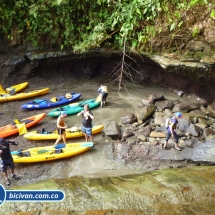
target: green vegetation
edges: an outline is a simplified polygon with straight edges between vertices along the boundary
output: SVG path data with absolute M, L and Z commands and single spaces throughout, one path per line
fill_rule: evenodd
M 194 24 L 200 17 L 214 20 L 215 14 L 215 10 L 213 4 L 213 0 L 115 0 L 75 0 L 77 1 L 66 0 L 0 0 L 0 30 L 7 39 L 11 41 L 11 45 L 21 44 L 30 41 L 35 45 L 42 47 L 51 47 L 70 48 L 77 53 L 82 53 L 88 50 L 99 47 L 103 47 L 113 50 L 121 50 L 124 46 L 124 42 L 126 39 L 126 46 L 136 52 L 161 51 L 173 46 L 180 50 L 181 46 L 187 41 L 195 37 L 201 37 L 201 29 Z

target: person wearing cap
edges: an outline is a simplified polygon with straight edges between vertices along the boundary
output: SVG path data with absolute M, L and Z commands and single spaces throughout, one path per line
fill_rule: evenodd
M 84 133 L 86 142 L 88 142 L 89 137 L 93 143 L 92 127 L 92 120 L 94 119 L 94 115 L 93 114 L 89 109 L 88 103 L 84 105 L 84 110 L 77 114 L 77 116 L 82 116 L 82 132 Z
M 107 97 L 108 95 L 108 89 L 106 85 L 101 85 L 99 89 L 98 88 L 98 93 L 99 93 L 103 94 L 101 96 L 101 103 L 100 107 L 103 108 L 101 107 L 105 106 Z
M 8 173 L 7 172 L 8 168 L 10 168 L 11 174 L 13 179 L 19 179 L 19 176 L 15 175 L 14 172 L 14 162 L 11 153 L 10 149 L 10 145 L 17 145 L 19 144 L 14 141 L 10 140 L 5 140 L 4 138 L 0 138 L 0 148 L 1 166 L 2 171 L 4 174 L 6 179 L 5 181 L 8 186 L 10 185 L 10 181 L 8 177 Z
M 65 130 L 67 127 L 66 123 L 65 123 L 64 119 L 67 115 L 65 111 L 61 112 L 61 115 L 58 117 L 57 122 L 57 131 L 59 136 L 54 145 L 55 146 L 59 143 L 62 138 L 65 145 L 66 143 L 66 130 Z
M 168 148 L 167 147 L 168 141 L 171 136 L 173 137 L 171 138 L 175 138 L 175 146 L 174 148 L 179 151 L 181 151 L 181 148 L 179 148 L 178 143 L 179 137 L 175 131 L 178 121 L 179 118 L 182 118 L 182 116 L 181 112 L 176 112 L 174 116 L 171 118 L 171 122 L 167 128 L 167 132 L 165 142 L 163 146 L 161 147 L 164 149 Z

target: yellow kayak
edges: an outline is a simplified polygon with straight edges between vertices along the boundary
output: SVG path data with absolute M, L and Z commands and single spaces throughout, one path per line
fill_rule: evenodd
M 27 87 L 28 83 L 29 82 L 23 82 L 23 83 L 15 85 L 8 87 L 5 89 L 4 90 L 1 84 L 0 86 L 0 94 L 14 94 L 22 90 Z
M 25 99 L 27 98 L 36 96 L 46 94 L 49 90 L 49 88 L 43 88 L 45 89 L 35 90 L 25 93 L 18 93 L 14 95 L 6 94 L 1 94 L 0 92 L 0 102 L 4 102 L 16 100 Z
M 34 131 L 26 133 L 23 137 L 29 140 L 42 140 L 57 139 L 58 137 L 58 135 L 57 130 L 56 130 L 52 132 L 46 131 L 43 129 L 40 131 Z M 73 128 L 66 129 L 66 138 L 73 138 L 80 137 L 84 136 L 83 132 L 81 131 L 81 127 L 71 127 Z M 93 135 L 94 134 L 98 133 L 102 131 L 104 127 L 104 125 L 96 125 L 98 126 L 93 126 L 92 131 Z
M 65 145 L 66 144 L 59 144 L 56 146 L 50 146 L 42 147 L 30 148 L 25 150 L 19 151 L 15 151 L 11 152 L 13 159 L 15 163 L 24 163 L 41 162 L 48 161 L 65 158 L 73 156 L 81 153 L 88 150 L 92 147 L 94 146 L 93 142 L 83 142 L 81 143 L 69 143 Z

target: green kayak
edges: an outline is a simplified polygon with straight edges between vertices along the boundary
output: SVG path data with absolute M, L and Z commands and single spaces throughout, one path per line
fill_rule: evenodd
M 84 111 L 84 105 L 87 104 L 89 105 L 89 109 L 95 108 L 96 107 L 100 105 L 100 101 L 98 102 L 97 103 L 96 99 L 89 99 L 91 100 L 87 100 L 80 102 L 74 103 L 54 109 L 50 112 L 49 111 L 48 116 L 56 117 L 60 115 L 62 111 L 65 111 L 67 115 L 70 115 L 78 113 L 82 111 L 83 109 Z

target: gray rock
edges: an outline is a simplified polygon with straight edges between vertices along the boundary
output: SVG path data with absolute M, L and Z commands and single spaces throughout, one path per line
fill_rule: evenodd
M 190 124 L 189 128 L 186 130 L 187 132 L 191 134 L 191 135 L 195 137 L 199 136 L 199 134 L 197 130 L 195 125 L 191 124 Z
M 142 99 L 142 103 L 145 105 L 148 105 L 155 104 L 155 102 L 159 101 L 163 101 L 165 99 L 163 95 L 157 94 L 153 94 L 149 95 L 148 99 Z
M 198 109 L 200 106 L 198 103 L 189 103 L 185 104 L 183 103 L 179 103 L 181 104 L 177 104 L 174 106 L 172 111 L 175 112 L 179 111 L 184 112 L 188 112 L 192 110 Z
M 148 126 L 142 128 L 138 130 L 137 135 L 144 135 L 145 137 L 149 137 L 149 136 L 151 132 L 151 126 L 148 125 Z
M 215 131 L 209 128 L 206 128 L 204 131 L 204 136 L 206 137 L 210 135 L 215 135 Z
M 134 135 L 133 131 L 130 129 L 128 129 L 124 131 L 122 136 L 122 140 L 120 141 L 124 141 L 129 137 L 130 137 Z
M 132 113 L 127 113 L 121 117 L 121 122 L 124 124 L 131 124 L 135 122 L 137 122 L 137 117 Z
M 179 118 L 178 121 L 178 129 L 184 132 L 186 132 L 190 125 L 190 122 L 184 118 Z
M 106 125 L 104 131 L 105 129 L 105 134 L 115 140 L 118 139 L 120 139 L 121 135 L 121 133 L 118 125 L 116 121 L 112 121 L 110 122 Z
M 209 117 L 215 118 L 215 112 L 208 109 L 204 107 L 201 107 L 200 109 L 204 114 L 205 115 Z
M 173 102 L 169 101 L 170 100 L 166 100 L 164 101 L 159 101 L 155 103 L 155 107 L 156 106 L 158 111 L 162 111 L 166 109 L 168 109 L 172 110 L 172 109 L 174 106 Z
M 147 139 L 144 135 L 138 135 L 137 138 L 145 142 Z
M 152 115 L 153 115 L 156 109 L 156 106 L 154 105 L 151 105 L 147 106 L 140 106 L 136 107 L 135 112 L 136 117 L 137 115 L 138 122 L 141 124 L 142 123 Z

